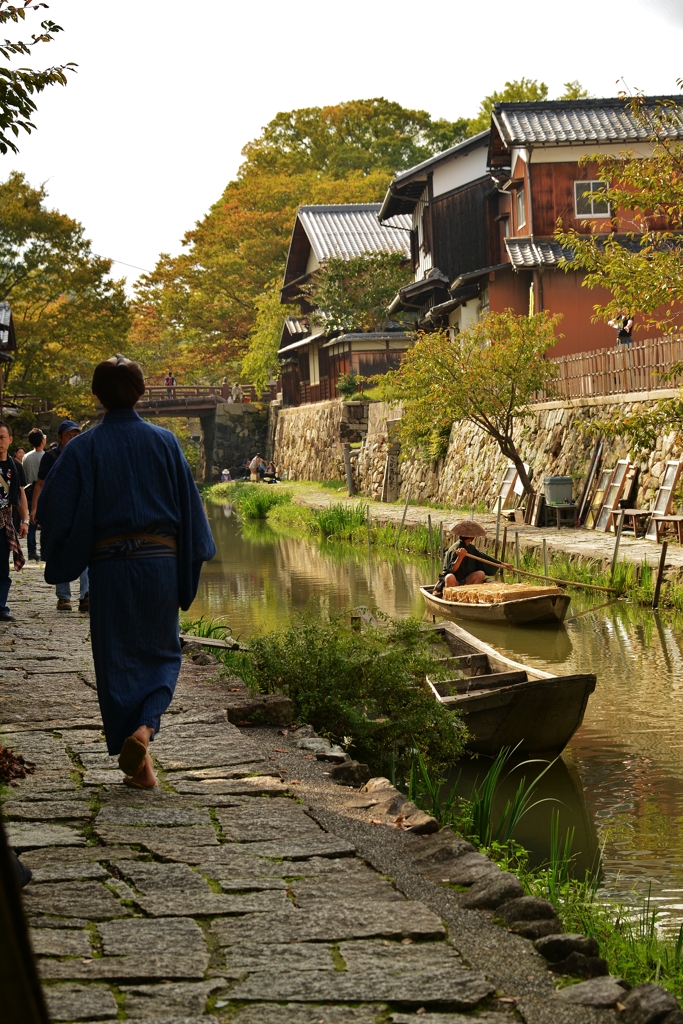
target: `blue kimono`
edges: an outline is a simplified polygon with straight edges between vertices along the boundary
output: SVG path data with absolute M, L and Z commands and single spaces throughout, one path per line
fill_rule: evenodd
M 46 582 L 56 584 L 78 578 L 87 565 L 90 570 L 90 603 L 91 637 L 98 696 L 109 753 L 118 754 L 126 738 L 144 723 L 158 733 L 161 718 L 172 699 L 181 663 L 177 608 L 187 609 L 195 597 L 202 563 L 214 557 L 216 550 L 195 482 L 176 438 L 171 432 L 144 422 L 132 408 L 106 412 L 101 424 L 70 440 L 47 478 L 38 502 L 37 519 L 42 526 Z

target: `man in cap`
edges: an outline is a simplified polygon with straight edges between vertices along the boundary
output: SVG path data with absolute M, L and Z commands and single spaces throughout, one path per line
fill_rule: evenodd
M 46 479 L 69 441 L 80 433 L 80 429 L 77 423 L 72 420 L 63 420 L 58 429 L 58 445 L 45 452 L 41 460 L 32 498 L 31 523 L 36 523 L 36 512 L 38 501 Z M 72 610 L 71 599 L 71 586 L 70 581 L 56 584 L 57 610 L 66 612 Z M 79 612 L 87 613 L 89 609 L 89 589 L 88 568 L 80 574 Z
M 444 588 L 460 586 L 481 584 L 486 581 L 486 567 L 472 557 L 480 558 L 497 565 L 501 564 L 499 560 L 488 554 L 481 552 L 474 546 L 473 539 L 478 536 L 485 536 L 485 529 L 471 519 L 455 523 L 448 531 L 458 536 L 458 542 L 453 544 L 446 553 L 442 570 L 435 588 L 437 595 L 442 593 Z

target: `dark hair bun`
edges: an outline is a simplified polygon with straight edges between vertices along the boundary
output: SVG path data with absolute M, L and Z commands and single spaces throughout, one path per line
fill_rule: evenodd
M 146 389 L 142 371 L 138 363 L 117 354 L 112 358 L 98 364 L 94 371 L 92 383 L 92 391 L 106 409 L 133 408 Z

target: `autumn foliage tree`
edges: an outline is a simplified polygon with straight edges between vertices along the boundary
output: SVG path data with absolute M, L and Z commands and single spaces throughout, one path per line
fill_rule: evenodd
M 0 301 L 8 301 L 12 309 L 18 340 L 17 360 L 5 368 L 7 395 L 33 395 L 50 401 L 58 412 L 79 418 L 95 411 L 90 382 L 95 364 L 121 348 L 129 326 L 128 306 L 122 282 L 110 279 L 111 261 L 95 256 L 80 224 L 66 215 L 47 207 L 45 187 L 33 188 L 21 173 L 13 173 L 0 187 Z
M 310 321 L 328 331 L 357 331 L 364 332 L 385 330 L 390 322 L 403 314 L 389 316 L 387 308 L 399 289 L 412 280 L 412 271 L 405 257 L 398 253 L 375 253 L 361 255 L 350 259 L 334 258 L 327 260 L 308 285 L 302 288 L 314 310 L 310 315 Z
M 514 463 L 526 493 L 532 488 L 515 436 L 515 427 L 529 412 L 529 406 L 537 392 L 551 393 L 555 370 L 553 364 L 543 357 L 559 338 L 554 332 L 562 317 L 543 312 L 530 316 L 516 316 L 512 310 L 491 314 L 453 338 L 448 330 L 419 335 L 414 347 L 407 352 L 399 369 L 388 373 L 380 385 L 385 397 L 403 402 L 404 412 L 400 428 L 403 448 L 430 459 L 443 453 L 442 445 L 455 421 L 469 421 L 495 440 L 502 454 Z
M 434 120 L 425 112 L 410 110 L 381 98 L 279 113 L 243 151 L 245 159 L 236 179 L 228 184 L 221 198 L 183 240 L 183 252 L 177 257 L 162 255 L 154 272 L 141 278 L 136 293 L 131 344 L 149 368 L 169 361 L 180 368 L 185 381 L 222 379 L 228 365 L 236 368 L 256 318 L 256 300 L 282 271 L 298 205 L 380 201 L 393 175 L 465 137 L 467 122 Z

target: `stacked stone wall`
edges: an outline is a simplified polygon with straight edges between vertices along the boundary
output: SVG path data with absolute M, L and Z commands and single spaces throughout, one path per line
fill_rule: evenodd
M 352 469 L 357 493 L 377 499 L 394 500 L 407 494 L 415 501 L 429 501 L 467 509 L 472 506 L 492 509 L 507 462 L 492 439 L 476 426 L 462 422 L 453 424 L 445 457 L 432 464 L 399 452 L 398 429 L 402 413 L 401 406 L 384 403 L 346 403 L 336 401 L 278 410 L 275 428 L 274 457 L 279 469 L 287 470 L 291 479 L 345 479 L 341 443 L 362 439 L 362 446 L 352 448 Z M 653 405 L 663 397 L 671 397 L 678 392 L 664 391 L 647 394 L 553 402 L 533 407 L 528 418 L 518 420 L 516 435 L 522 457 L 530 466 L 535 486 L 542 486 L 544 476 L 557 475 L 573 477 L 575 497 L 579 497 L 590 463 L 596 439 L 584 430 L 591 420 L 624 414 Z M 683 443 L 677 430 L 660 436 L 652 453 L 640 462 L 637 505 L 648 507 L 659 485 L 667 460 L 683 456 Z M 617 438 L 604 446 L 603 465 L 612 465 L 629 454 L 624 442 Z
M 598 398 L 549 403 L 533 407 L 530 416 L 517 422 L 516 435 L 522 457 L 530 465 L 534 484 L 542 486 L 544 476 L 559 475 L 573 477 L 575 497 L 579 496 L 589 468 L 596 439 L 585 430 L 591 420 L 608 418 L 616 413 L 623 415 L 652 405 L 662 397 L 670 397 L 675 393 L 662 391 L 647 397 L 625 395 L 622 400 Z M 405 496 L 409 489 L 411 498 L 464 508 L 484 506 L 492 510 L 507 462 L 492 439 L 472 424 L 462 422 L 453 424 L 445 458 L 432 464 L 402 453 L 399 461 L 400 495 Z M 400 408 L 374 409 L 370 424 L 378 427 L 377 432 L 369 432 L 358 458 L 358 490 L 376 498 L 387 461 L 387 453 L 395 434 L 392 424 L 400 414 Z M 680 457 L 683 452 L 683 444 L 677 430 L 659 437 L 653 452 L 639 463 L 637 505 L 648 507 L 660 482 L 667 460 Z M 629 454 L 624 442 L 618 438 L 604 445 L 603 466 L 612 465 Z
M 345 473 L 341 444 L 357 444 L 365 439 L 368 428 L 368 402 L 344 402 L 340 400 L 324 402 L 296 407 L 279 408 L 270 414 L 277 417 L 274 429 L 273 459 L 280 474 L 286 473 L 289 480 L 327 480 L 344 479 Z

